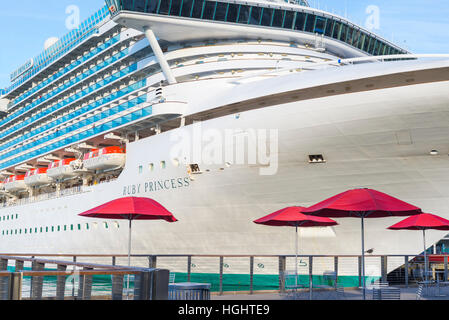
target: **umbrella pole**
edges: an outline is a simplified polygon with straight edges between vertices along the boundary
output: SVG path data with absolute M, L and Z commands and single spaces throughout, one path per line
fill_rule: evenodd
M 130 262 L 131 244 L 131 235 L 132 219 L 129 219 L 129 226 L 128 243 L 128 267 L 130 267 Z M 129 298 L 129 288 L 130 276 L 128 273 L 127 280 L 127 301 Z
M 362 284 L 363 300 L 367 299 L 366 298 L 365 285 L 365 262 L 364 237 L 364 217 L 362 214 L 361 219 L 361 231 L 362 249 L 362 259 L 361 263 L 362 275 Z
M 297 287 L 298 268 L 298 234 L 298 225 L 296 222 L 296 230 L 295 253 L 295 287 Z
M 427 261 L 426 248 L 425 233 L 425 229 L 421 230 L 423 231 L 423 237 L 424 253 L 424 262 L 425 268 L 423 269 L 425 269 L 424 273 L 425 271 L 425 276 L 424 278 L 426 282 L 426 287 L 427 285 L 428 276 L 427 265 Z

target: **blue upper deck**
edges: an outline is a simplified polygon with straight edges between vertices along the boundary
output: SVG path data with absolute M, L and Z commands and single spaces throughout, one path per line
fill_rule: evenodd
M 3 90 L 3 95 L 15 89 L 30 79 L 46 67 L 66 53 L 71 50 L 98 30 L 94 27 L 109 16 L 108 7 L 104 6 L 99 10 L 82 22 L 77 29 L 74 29 L 68 33 L 51 46 L 35 57 L 29 60 L 22 66 L 11 73 L 11 86 Z

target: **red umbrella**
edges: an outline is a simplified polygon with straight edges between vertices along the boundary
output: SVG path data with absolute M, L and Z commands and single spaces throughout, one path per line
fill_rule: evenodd
M 392 216 L 407 216 L 421 213 L 421 209 L 384 193 L 371 189 L 365 188 L 349 190 L 329 198 L 303 210 L 303 213 L 320 216 L 336 218 L 352 217 L 361 218 L 362 252 L 362 268 L 363 296 L 365 300 L 365 289 L 364 234 L 364 218 L 376 218 Z
M 104 204 L 82 213 L 78 215 L 85 217 L 90 217 L 110 219 L 125 219 L 129 220 L 128 260 L 128 266 L 130 266 L 131 242 L 131 228 L 132 220 L 164 220 L 168 222 L 176 222 L 177 220 L 169 211 L 156 201 L 149 198 L 139 197 L 126 197 L 113 200 Z M 129 285 L 129 276 L 128 278 L 128 287 Z
M 263 217 L 253 221 L 254 223 L 272 226 L 294 226 L 296 229 L 296 239 L 295 248 L 296 252 L 295 257 L 295 279 L 297 279 L 297 271 L 298 243 L 298 227 L 306 227 L 331 226 L 339 224 L 333 220 L 323 217 L 318 217 L 314 216 L 306 215 L 300 212 L 306 208 L 297 206 L 293 206 L 282 209 Z
M 442 230 L 449 230 L 449 221 L 439 216 L 427 213 L 422 213 L 407 218 L 387 228 L 393 230 L 422 230 L 423 234 L 424 255 L 425 273 L 425 278 L 427 281 L 427 259 L 426 250 L 425 231 L 429 229 Z

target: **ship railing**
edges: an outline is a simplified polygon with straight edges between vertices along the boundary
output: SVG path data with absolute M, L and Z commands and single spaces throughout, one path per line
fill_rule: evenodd
M 125 299 L 142 300 L 168 300 L 169 271 L 164 269 L 134 267 L 111 265 L 104 265 L 88 263 L 81 263 L 74 261 L 52 260 L 32 257 L 14 256 L 0 256 L 0 300 L 121 300 Z
M 221 295 L 231 292 L 236 292 L 250 294 L 270 292 L 288 296 L 289 284 L 286 285 L 287 276 L 295 272 L 295 255 L 211 255 L 177 254 L 132 254 L 131 259 L 131 265 L 144 268 L 158 268 L 170 270 L 175 276 L 176 283 L 188 282 L 210 284 L 212 295 Z M 427 277 L 425 272 L 424 255 L 378 255 L 367 253 L 365 257 L 365 280 L 368 298 L 373 298 L 373 290 L 386 283 L 391 287 L 397 287 L 413 298 L 422 282 L 432 283 L 432 292 L 441 295 L 446 292 L 449 300 L 449 277 L 448 262 L 449 254 L 433 254 L 427 256 Z M 350 298 L 354 291 L 359 292 L 362 285 L 362 259 L 360 255 L 299 255 L 297 259 L 297 283 L 301 297 L 305 299 Z M 87 260 L 115 265 L 119 262 L 125 264 L 127 260 L 127 255 L 48 255 L 41 255 L 58 257 L 75 261 Z
M 379 62 L 383 62 L 403 60 L 430 59 L 449 59 L 449 54 L 399 54 L 395 55 L 372 56 L 344 59 L 336 59 L 328 61 L 311 64 L 306 67 L 302 67 L 301 70 L 317 70 L 324 69 L 330 67 L 337 67 L 356 64 L 358 63 Z M 270 75 L 275 76 L 280 73 L 289 73 L 298 69 L 297 67 L 295 68 L 281 68 L 273 70 L 261 72 L 257 72 L 238 78 L 234 78 L 229 80 L 229 82 L 234 83 L 238 83 L 242 80 L 249 79 L 256 77 L 264 76 L 268 76 Z

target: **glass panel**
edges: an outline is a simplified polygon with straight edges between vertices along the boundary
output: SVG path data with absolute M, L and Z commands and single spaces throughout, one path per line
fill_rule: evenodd
M 274 27 L 282 27 L 285 11 L 283 10 L 277 10 L 277 8 L 274 12 L 273 20 L 272 25 Z
M 265 26 L 269 26 L 271 25 L 271 21 L 273 13 L 273 9 L 267 8 L 263 8 L 262 18 L 261 23 L 261 25 Z
M 336 21 L 335 20 L 334 25 L 332 37 L 336 39 L 340 38 L 339 37 L 339 35 L 341 27 L 341 23 Z
M 172 2 L 170 10 L 170 15 L 177 16 L 179 16 L 179 12 L 181 7 L 182 0 L 171 0 Z
M 249 24 L 258 25 L 260 24 L 261 14 L 262 8 L 258 7 L 252 7 L 250 20 L 249 23 Z
M 181 16 L 186 17 L 190 17 L 191 13 L 192 6 L 193 2 L 193 0 L 183 0 L 181 12 Z
M 367 51 L 368 53 L 372 53 L 374 48 L 375 42 L 378 41 L 373 38 L 371 36 L 370 39 L 371 37 L 369 47 Z
M 363 39 L 364 37 L 363 46 L 362 50 L 366 52 L 368 51 L 370 41 L 370 37 L 368 35 L 364 34 Z
M 135 0 L 134 9 L 136 11 L 140 12 L 144 12 L 145 10 L 145 4 L 146 0 Z
M 295 30 L 298 30 L 302 31 L 304 30 L 304 26 L 305 22 L 306 14 L 302 12 L 298 12 L 296 15 Z
M 353 46 L 358 48 L 359 46 L 359 42 L 361 34 L 360 30 L 356 30 L 358 31 L 354 31 L 353 36 Z
M 158 14 L 168 15 L 169 9 L 170 0 L 161 0 L 159 8 L 159 10 Z
M 309 32 L 313 32 L 314 30 L 315 20 L 316 16 L 312 14 L 307 14 L 306 24 L 305 27 L 305 31 Z
M 246 5 L 240 5 L 238 21 L 238 23 L 242 23 L 247 24 L 249 19 L 249 17 L 250 7 Z
M 215 10 L 216 2 L 214 1 L 206 1 L 203 13 L 202 19 L 207 19 L 212 20 Z
M 346 40 L 347 30 L 348 29 L 347 25 L 343 24 L 342 23 L 341 31 L 340 35 L 339 40 L 344 41 Z
M 325 35 L 329 37 L 333 36 L 332 35 L 332 32 L 334 24 L 334 20 L 330 19 L 327 19 L 327 22 L 325 31 Z
M 216 7 L 214 20 L 219 21 L 225 21 L 228 3 L 224 2 L 217 2 L 217 6 Z
M 285 17 L 284 20 L 283 28 L 290 29 L 292 29 L 293 25 L 294 18 L 295 12 L 291 11 L 286 11 Z
M 345 42 L 346 42 L 351 45 L 352 45 L 352 38 L 354 29 L 350 27 L 348 27 L 348 30 Z
M 236 4 L 229 4 L 228 9 L 227 18 L 226 16 L 226 21 L 231 22 L 236 22 L 237 18 L 238 10 L 239 6 Z
M 326 18 L 321 17 L 317 17 L 315 27 L 315 32 L 320 34 L 324 34 L 325 30 L 326 20 Z
M 122 0 L 123 4 L 123 9 L 126 10 L 133 10 L 133 6 L 134 0 Z
M 202 17 L 202 13 L 203 7 L 205 1 L 203 0 L 194 0 L 193 10 L 192 15 L 193 18 L 200 18 Z

